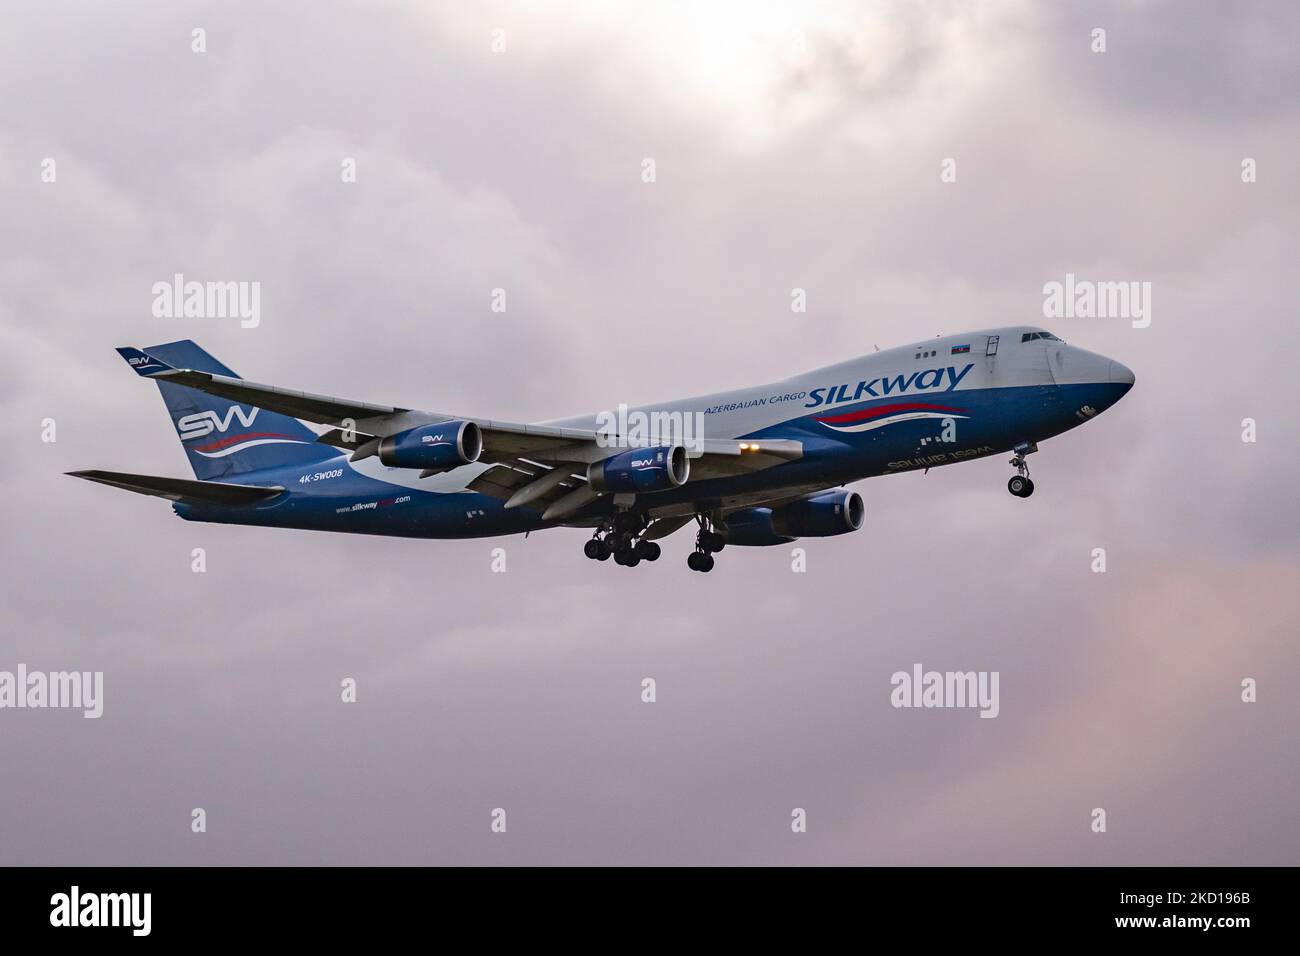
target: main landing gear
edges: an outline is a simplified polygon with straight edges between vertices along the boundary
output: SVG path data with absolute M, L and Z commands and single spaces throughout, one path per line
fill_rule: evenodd
M 713 529 L 713 523 L 709 517 L 703 514 L 699 514 L 695 517 L 700 529 L 697 535 L 695 549 L 688 557 L 687 563 L 690 570 L 706 573 L 713 569 L 715 562 L 713 554 L 724 549 L 726 542 L 725 536 Z
M 1031 442 L 1018 445 L 1013 449 L 1014 454 L 1009 463 L 1016 467 L 1018 474 L 1008 480 L 1008 490 L 1012 495 L 1023 498 L 1029 497 L 1034 492 L 1034 484 L 1029 475 L 1029 471 L 1026 459 L 1027 455 L 1037 450 L 1036 444 Z
M 656 561 L 662 554 L 660 544 L 643 538 L 650 522 L 644 513 L 625 511 L 606 519 L 596 530 L 593 537 L 584 544 L 584 554 L 592 560 L 605 561 L 612 557 L 617 565 L 634 568 L 642 561 Z M 694 549 L 686 561 L 691 570 L 705 573 L 713 569 L 715 563 L 714 554 L 723 550 L 726 545 L 725 535 L 716 530 L 712 518 L 705 514 L 696 514 L 696 520 L 699 528 Z
M 661 556 L 661 546 L 656 542 L 644 540 L 642 536 L 648 524 L 644 513 L 621 512 L 602 523 L 593 536 L 584 546 L 584 553 L 590 559 L 604 561 L 612 556 L 616 564 L 627 567 L 634 567 L 643 560 L 653 562 Z

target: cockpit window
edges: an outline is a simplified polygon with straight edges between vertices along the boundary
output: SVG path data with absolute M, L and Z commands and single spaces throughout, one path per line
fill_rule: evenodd
M 1022 334 L 1021 343 L 1033 340 L 1041 339 L 1055 341 L 1063 341 L 1054 335 L 1048 332 L 1043 331 L 1031 332 Z

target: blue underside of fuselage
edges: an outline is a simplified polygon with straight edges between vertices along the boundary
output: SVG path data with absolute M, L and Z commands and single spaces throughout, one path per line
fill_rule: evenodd
M 655 506 L 694 502 L 703 506 L 726 497 L 802 485 L 837 485 L 873 476 L 939 466 L 1006 452 L 1022 442 L 1044 440 L 1077 426 L 1112 405 L 1130 388 L 1124 384 L 1095 383 L 953 391 L 909 397 L 908 402 L 940 407 L 943 416 L 894 420 L 876 427 L 865 427 L 880 410 L 899 408 L 903 400 L 895 397 L 807 410 L 806 414 L 737 438 L 794 439 L 804 443 L 804 458 L 743 476 L 689 482 L 680 488 L 643 497 Z M 287 492 L 257 507 L 174 505 L 176 512 L 189 520 L 408 537 L 457 538 L 519 533 L 545 527 L 540 511 L 526 506 L 506 511 L 501 500 L 474 492 L 434 493 L 385 482 L 351 471 L 344 456 L 311 466 L 311 471 L 342 467 L 343 477 L 318 485 L 301 486 L 303 466 L 245 474 L 239 480 L 250 485 L 282 485 Z M 613 506 L 599 501 L 587 511 L 568 517 L 568 521 L 601 515 Z M 941 441 L 946 426 L 954 441 Z M 907 415 L 912 410 L 902 407 L 892 415 Z

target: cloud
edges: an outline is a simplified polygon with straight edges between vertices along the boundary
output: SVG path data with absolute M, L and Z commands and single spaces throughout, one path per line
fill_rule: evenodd
M 392 5 L 314 9 L 233 4 L 63 16 L 26 5 L 0 37 L 0 77 L 25 91 L 0 124 L 0 344 L 13 360 L 0 387 L 6 449 L 5 666 L 104 670 L 105 717 L 5 711 L 0 761 L 19 768 L 0 797 L 5 863 L 1269 863 L 1293 861 L 1297 777 L 1282 728 L 1293 725 L 1296 514 L 1288 481 L 1297 436 L 1291 274 L 1300 222 L 1293 172 L 1297 87 L 1277 44 L 1290 14 L 1250 7 L 1225 25 L 1216 9 L 1127 4 L 1095 9 L 1109 52 L 1087 51 L 1094 12 L 1009 3 L 955 8 L 662 4 L 629 17 L 600 3 L 542 12 L 535 4 Z M 863 483 L 868 526 L 849 538 L 807 541 L 808 574 L 792 574 L 788 549 L 727 549 L 708 577 L 681 568 L 690 531 L 668 539 L 662 561 L 630 571 L 584 560 L 581 531 L 448 543 L 185 524 L 162 504 L 62 477 L 74 467 L 185 474 L 154 389 L 130 376 L 111 347 L 193 337 L 244 375 L 290 387 L 522 421 L 763 382 L 938 333 L 1023 322 L 1042 325 L 1136 369 L 1135 391 L 1096 422 L 1045 443 L 1031 460 L 1038 493 L 1012 500 L 1002 459 Z M 915 663 L 1002 673 L 1002 715 L 896 711 L 888 705 L 889 674 Z M 173 274 L 262 282 L 262 327 L 152 317 L 150 285 Z M 1152 328 L 1098 320 L 1042 320 L 1042 285 L 1067 273 L 1153 283 Z M 508 808 L 508 839 L 489 833 L 490 810 Z M 1260 678 L 1260 702 L 1238 701 L 1241 677 Z M 1089 833 L 1091 807 L 1107 807 L 1111 832 Z M 209 810 L 209 833 L 189 834 L 193 806 Z M 809 833 L 789 832 L 793 807 L 809 810 Z M 208 53 L 189 52 L 194 25 L 208 29 Z M 1259 182 L 1240 181 L 1242 157 L 1258 159 Z M 358 703 L 339 701 L 342 678 L 357 679 Z M 1259 442 L 1240 441 L 1242 418 L 1258 420 Z M 809 312 L 790 312 L 792 288 L 807 290 Z M 58 182 L 41 183 L 42 158 L 58 160 Z M 58 443 L 39 441 L 45 417 L 58 421 Z M 1108 573 L 1090 572 L 1095 547 L 1107 548 Z M 658 702 L 640 702 L 644 677 L 657 679 Z M 193 548 L 206 549 L 208 573 L 190 572 Z M 491 572 L 493 547 L 506 548 L 507 573 Z M 496 287 L 507 289 L 508 312 L 489 310 Z M 640 181 L 643 158 L 656 159 L 657 182 Z M 957 160 L 957 182 L 939 180 L 944 158 Z M 341 181 L 344 158 L 357 159 L 357 183 Z

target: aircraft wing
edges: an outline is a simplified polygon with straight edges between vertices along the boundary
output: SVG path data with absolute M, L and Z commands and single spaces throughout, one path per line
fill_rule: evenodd
M 427 411 L 370 403 L 265 385 L 230 376 L 172 366 L 136 348 L 118 348 L 118 352 L 140 376 L 178 384 L 234 401 L 320 424 L 336 426 L 317 440 L 353 451 L 355 458 L 374 453 L 378 440 L 418 426 L 462 419 L 474 422 L 482 432 L 483 448 L 479 460 L 496 466 L 474 480 L 469 488 L 519 505 L 526 501 L 554 505 L 564 498 L 574 511 L 598 496 L 586 486 L 585 467 L 622 449 L 600 444 L 596 431 L 569 427 L 503 422 L 466 415 Z M 692 450 L 691 477 L 696 480 L 732 476 L 765 468 L 803 457 L 802 443 L 791 440 L 746 441 L 705 439 L 701 449 Z M 518 500 L 518 494 L 525 485 L 534 485 L 531 493 Z M 553 517 L 566 512 L 547 507 Z M 544 477 L 545 485 L 533 484 Z
M 342 427 L 347 423 L 361 423 L 413 414 L 410 409 L 362 402 L 287 389 L 250 382 L 240 378 L 189 369 L 175 368 L 135 348 L 117 348 L 118 352 L 140 376 L 186 386 L 233 401 L 252 405 L 305 420 Z M 448 415 L 421 419 L 418 423 L 448 420 Z
M 251 382 L 244 379 L 196 370 L 175 368 L 134 348 L 116 349 L 141 376 L 182 385 L 237 402 L 254 406 L 320 424 L 336 426 L 336 430 L 321 436 L 321 440 L 345 448 L 358 448 L 377 437 L 385 437 L 413 427 L 464 418 L 472 419 L 484 433 L 484 460 L 493 462 L 531 453 L 552 453 L 565 447 L 594 441 L 596 432 L 579 429 L 497 422 L 481 418 L 371 403 L 305 392 Z M 344 428 L 356 433 L 355 439 L 346 442 L 343 437 Z

